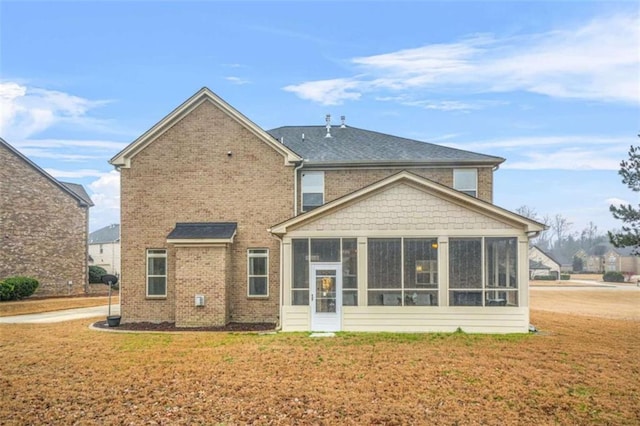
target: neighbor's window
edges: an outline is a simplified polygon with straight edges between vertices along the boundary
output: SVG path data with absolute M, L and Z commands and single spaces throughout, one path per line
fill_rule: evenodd
M 477 169 L 454 169 L 453 174 L 453 188 L 464 193 L 472 196 L 477 197 Z
M 248 249 L 248 296 L 268 296 L 268 249 Z
M 147 249 L 147 296 L 151 297 L 166 296 L 167 292 L 167 251 L 164 249 Z
M 437 238 L 392 238 L 388 239 L 368 239 L 368 305 L 401 306 L 410 306 L 419 305 L 426 306 L 438 304 L 438 277 Z
M 518 306 L 517 238 L 452 238 L 449 242 L 449 305 L 454 306 Z
M 324 172 L 320 171 L 314 172 L 303 172 L 301 180 L 302 182 L 302 211 L 305 212 L 320 206 L 324 203 Z

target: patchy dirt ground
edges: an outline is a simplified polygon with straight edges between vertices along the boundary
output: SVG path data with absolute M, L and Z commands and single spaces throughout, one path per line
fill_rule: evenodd
M 565 313 L 578 315 L 617 319 L 640 321 L 640 288 L 631 285 L 627 285 L 616 288 L 586 287 L 565 288 L 561 287 L 550 288 L 546 287 L 538 288 L 534 287 L 530 289 L 531 309 Z
M 640 322 L 533 310 L 531 320 L 542 331 L 536 335 L 487 336 L 452 334 L 339 333 L 335 338 L 311 338 L 305 333 L 272 334 L 207 332 L 174 334 L 100 333 L 86 327 L 93 319 L 54 324 L 0 325 L 0 424 L 436 424 L 601 424 L 634 425 L 640 424 L 640 338 Z M 616 311 L 616 305 L 602 305 L 600 310 Z M 541 300 L 532 294 L 533 304 Z
M 3 302 L 0 303 L 0 317 L 47 312 L 76 308 L 80 308 L 106 305 L 108 302 L 108 297 L 99 296 L 97 297 L 71 297 L 49 298 L 31 298 L 19 301 Z M 118 295 L 112 296 L 112 303 L 119 303 Z

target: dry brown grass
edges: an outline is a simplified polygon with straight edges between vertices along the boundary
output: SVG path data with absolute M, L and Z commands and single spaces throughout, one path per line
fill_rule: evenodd
M 531 300 L 530 307 L 533 309 L 607 318 L 640 321 L 640 291 L 633 288 L 624 289 L 596 288 L 565 289 L 559 288 L 551 290 L 531 288 Z
M 531 320 L 543 331 L 538 335 L 510 336 L 483 336 L 459 334 L 340 334 L 334 338 L 311 338 L 304 334 L 263 335 L 222 333 L 128 334 L 98 332 L 87 329 L 88 320 L 42 325 L 0 325 L 0 419 L 9 424 L 414 424 L 639 424 L 640 420 L 639 322 L 614 320 L 535 311 Z
M 29 299 L 18 301 L 0 303 L 0 317 L 47 312 L 76 308 L 80 308 L 106 305 L 108 302 L 108 297 L 101 297 L 77 297 L 63 298 L 35 299 Z M 112 303 L 119 303 L 119 297 L 116 295 L 112 297 Z

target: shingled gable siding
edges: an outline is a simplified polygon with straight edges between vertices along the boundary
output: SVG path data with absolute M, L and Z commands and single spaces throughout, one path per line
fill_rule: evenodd
M 87 240 L 88 208 L 78 206 L 78 201 L 0 144 L 0 237 L 0 279 L 16 275 L 28 275 L 41 281 L 36 296 L 58 296 L 84 294 L 87 284 Z
M 325 203 L 341 197 L 406 169 L 415 174 L 429 179 L 441 184 L 451 187 L 453 186 L 453 168 L 414 168 L 408 169 L 401 167 L 397 168 L 371 169 L 359 169 L 325 170 L 325 180 L 324 184 L 325 188 Z M 493 202 L 493 172 L 491 167 L 478 168 L 478 198 L 489 202 Z M 299 206 L 301 206 L 299 197 Z M 301 188 L 301 184 L 297 187 Z
M 269 227 L 290 217 L 293 209 L 293 168 L 284 166 L 283 157 L 245 128 L 210 103 L 206 101 L 132 158 L 131 167 L 121 169 L 122 299 L 123 322 L 150 321 L 176 321 L 176 248 L 166 242 L 166 238 L 177 222 L 196 222 L 229 221 L 238 222 L 238 229 L 229 253 L 228 308 L 228 320 L 239 322 L 276 322 L 279 311 L 279 241 L 266 231 Z M 145 252 L 146 248 L 168 248 L 168 286 L 166 299 L 150 300 L 145 297 Z M 247 248 L 269 248 L 269 296 L 265 299 L 248 299 L 247 294 Z M 213 302 L 214 295 L 205 293 L 207 306 Z

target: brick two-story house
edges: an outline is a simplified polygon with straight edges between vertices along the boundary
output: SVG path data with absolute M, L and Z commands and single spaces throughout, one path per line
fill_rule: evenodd
M 87 293 L 88 276 L 87 269 L 88 249 L 87 245 L 88 225 L 88 212 L 93 203 L 81 185 L 58 181 L 5 141 L 0 138 L 0 223 L 0 280 L 14 275 L 26 275 L 37 279 L 41 283 L 35 294 L 39 296 L 63 296 Z
M 282 330 L 451 331 L 459 327 L 468 332 L 526 332 L 528 328 L 528 237 L 544 229 L 544 225 L 492 205 L 493 173 L 504 159 L 354 128 L 344 125 L 283 127 L 266 132 L 205 87 L 110 160 L 121 173 L 122 322 L 174 322 L 179 326 L 223 325 L 229 322 L 275 322 Z

